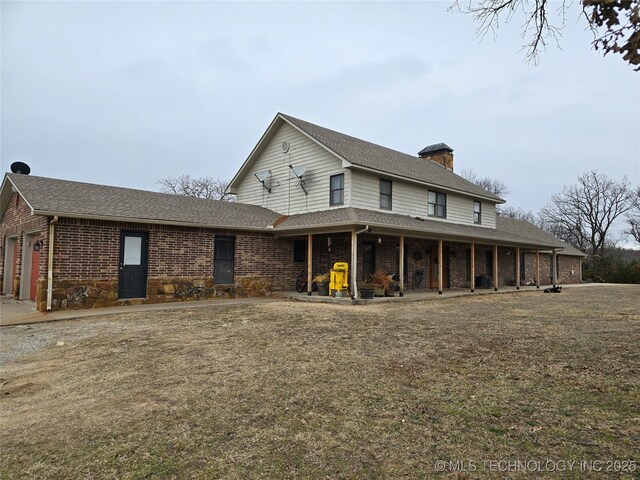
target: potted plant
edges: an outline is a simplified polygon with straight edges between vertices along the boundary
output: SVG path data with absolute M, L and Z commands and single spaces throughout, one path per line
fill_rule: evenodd
M 375 296 L 384 297 L 386 292 L 392 284 L 392 276 L 381 270 L 377 270 L 374 274 L 371 275 L 371 282 L 375 287 Z
M 319 274 L 314 277 L 314 281 L 317 287 L 319 296 L 329 296 L 329 274 L 325 273 L 326 274 Z
M 394 297 L 395 295 L 396 290 L 398 290 L 399 283 L 397 279 L 398 277 L 394 275 L 389 275 L 390 280 L 390 284 L 388 288 L 385 291 L 385 296 L 390 297 Z
M 369 282 L 361 282 L 359 290 L 361 300 L 362 299 L 372 299 L 374 298 L 374 294 L 375 288 L 373 284 Z

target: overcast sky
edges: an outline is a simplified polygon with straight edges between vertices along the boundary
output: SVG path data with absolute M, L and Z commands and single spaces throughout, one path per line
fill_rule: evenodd
M 455 150 L 455 170 L 471 169 L 502 180 L 510 186 L 509 204 L 537 211 L 551 196 L 586 170 L 598 169 L 620 179 L 625 173 L 636 185 L 640 180 L 640 77 L 618 56 L 604 56 L 590 47 L 591 36 L 576 4 L 568 13 L 561 50 L 550 45 L 537 67 L 524 63 L 518 21 L 501 29 L 497 38 L 477 38 L 473 19 L 460 13 L 446 11 L 451 2 L 395 3 L 247 3 L 127 2 L 18 3 L 3 1 L 1 5 L 1 96 L 2 170 L 17 160 L 28 162 L 35 175 L 156 190 L 158 178 L 182 174 L 232 178 L 278 111 L 413 155 L 430 143 L 445 142 Z

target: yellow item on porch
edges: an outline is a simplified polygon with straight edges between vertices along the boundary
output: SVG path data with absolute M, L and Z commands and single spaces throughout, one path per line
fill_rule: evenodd
M 348 263 L 344 262 L 336 262 L 331 270 L 330 281 L 329 289 L 330 288 L 329 294 L 333 296 L 338 292 L 347 291 L 349 286 L 348 283 Z

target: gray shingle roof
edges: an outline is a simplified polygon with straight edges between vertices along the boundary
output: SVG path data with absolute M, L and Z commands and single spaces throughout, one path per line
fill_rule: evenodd
M 190 224 L 206 227 L 229 227 L 249 229 L 262 229 L 272 224 L 279 217 L 277 213 L 259 206 L 204 199 L 154 192 L 26 175 L 7 173 L 7 176 L 32 208 L 36 214 L 44 212 L 62 216 L 113 219 L 127 219 L 178 224 Z
M 187 225 L 202 227 L 234 228 L 248 230 L 288 231 L 293 230 L 308 230 L 324 226 L 338 226 L 369 225 L 407 232 L 417 232 L 455 238 L 464 238 L 551 248 L 564 248 L 563 254 L 582 255 L 579 251 L 568 246 L 550 234 L 526 222 L 498 216 L 496 229 L 424 219 L 418 219 L 409 216 L 355 208 L 341 208 L 284 217 L 268 209 L 253 205 L 195 198 L 169 194 L 26 175 L 7 173 L 7 177 L 34 210 L 35 214 L 59 215 L 75 218 L 93 218 Z
M 417 180 L 455 190 L 492 199 L 498 202 L 504 202 L 504 200 L 434 162 L 384 147 L 316 125 L 284 114 L 279 115 L 340 156 L 353 164 L 390 174 Z
M 527 222 L 512 219 L 498 216 L 496 229 L 425 219 L 419 219 L 409 216 L 349 207 L 290 216 L 276 226 L 274 231 L 296 230 L 322 226 L 357 225 L 366 225 L 408 232 L 417 232 L 455 238 L 463 238 L 517 245 L 546 248 L 563 248 L 563 254 L 576 255 L 582 256 L 583 254 L 550 234 Z

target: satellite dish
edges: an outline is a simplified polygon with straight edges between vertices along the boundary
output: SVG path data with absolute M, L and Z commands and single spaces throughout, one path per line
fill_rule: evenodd
M 294 167 L 291 165 L 289 165 L 290 171 L 290 178 L 295 178 L 299 180 L 297 186 L 300 186 L 307 196 L 307 192 L 305 186 L 305 182 L 303 176 L 306 171 L 308 167 L 305 165 Z
M 254 174 L 260 182 L 264 182 L 270 175 L 270 172 L 258 172 Z
M 290 174 L 291 178 L 296 178 L 301 179 L 308 167 L 305 165 L 304 165 L 296 167 L 290 166 L 291 172 L 290 170 Z
M 290 148 L 290 144 L 288 141 L 285 141 L 281 144 L 281 148 L 283 153 L 287 153 L 288 152 Z
M 11 164 L 10 168 L 13 173 L 20 174 L 29 175 L 31 171 L 30 167 L 25 163 L 17 161 Z
M 271 178 L 271 171 L 266 171 L 268 172 L 257 172 L 253 174 L 262 185 L 264 189 L 268 191 L 268 193 L 271 193 L 271 188 L 270 181 L 268 186 L 265 182 L 265 181 Z

